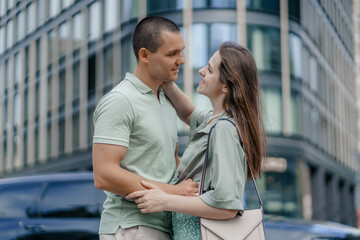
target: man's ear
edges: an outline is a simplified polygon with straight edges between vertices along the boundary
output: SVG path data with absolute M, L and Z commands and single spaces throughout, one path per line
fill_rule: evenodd
M 139 51 L 139 60 L 143 62 L 149 62 L 149 51 L 145 48 L 141 48 Z

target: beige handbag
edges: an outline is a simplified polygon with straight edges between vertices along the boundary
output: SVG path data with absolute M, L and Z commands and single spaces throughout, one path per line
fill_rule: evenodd
M 201 232 L 201 236 L 202 240 L 221 240 L 219 239 L 228 240 L 265 240 L 265 237 L 263 223 L 263 204 L 261 200 L 260 195 L 253 175 L 251 171 L 252 180 L 259 200 L 260 208 L 258 209 L 246 210 L 245 209 L 241 217 L 238 213 L 235 218 L 226 220 L 215 220 L 203 218 L 200 218 Z M 207 147 L 202 171 L 202 175 L 199 192 L 199 196 L 203 193 L 204 181 L 205 176 L 208 157 L 209 147 L 208 149 L 211 132 L 215 124 L 209 131 L 208 139 L 208 143 Z M 229 119 L 224 118 L 220 119 L 221 120 L 226 120 L 230 122 L 235 126 L 234 122 Z

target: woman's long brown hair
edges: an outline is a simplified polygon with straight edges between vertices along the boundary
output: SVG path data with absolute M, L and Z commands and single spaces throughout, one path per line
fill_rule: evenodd
M 266 135 L 263 123 L 262 114 L 262 109 L 261 94 L 257 69 L 255 61 L 250 51 L 237 43 L 233 42 L 223 42 L 219 48 L 219 52 L 222 59 L 220 66 L 220 81 L 226 85 L 228 90 L 223 102 L 223 106 L 226 111 L 234 120 L 239 132 L 241 138 L 248 165 L 248 179 L 251 175 L 250 170 L 255 178 L 261 176 L 262 168 L 262 161 L 266 153 Z

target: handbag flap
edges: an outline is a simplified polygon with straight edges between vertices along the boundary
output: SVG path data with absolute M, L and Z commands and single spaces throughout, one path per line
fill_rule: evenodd
M 250 210 L 245 210 L 242 216 L 236 216 L 235 218 L 226 220 L 215 220 L 203 218 L 200 219 L 201 225 L 208 229 L 218 236 L 223 239 L 229 239 L 234 238 L 235 235 L 237 239 L 243 239 L 250 234 L 252 230 L 256 228 L 258 225 L 262 223 L 263 219 L 262 209 L 252 209 Z

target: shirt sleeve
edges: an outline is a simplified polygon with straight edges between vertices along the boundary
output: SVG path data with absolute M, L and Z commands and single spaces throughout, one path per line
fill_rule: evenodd
M 109 93 L 101 99 L 96 108 L 94 114 L 93 118 L 94 122 L 94 132 L 93 143 L 101 143 L 119 145 L 127 147 L 129 146 L 129 139 L 134 119 L 134 114 L 130 103 L 126 97 L 120 93 Z
M 207 117 L 210 113 L 212 111 L 207 111 L 203 110 L 195 109 L 191 115 L 190 122 L 190 131 L 194 131 L 202 122 L 204 122 Z
M 208 164 L 206 172 L 206 178 L 208 178 L 210 182 L 206 192 L 199 197 L 209 205 L 217 208 L 228 209 L 243 210 L 243 198 L 247 176 L 247 167 L 244 153 L 242 148 L 235 128 L 232 124 L 225 121 L 219 121 L 213 130 L 210 141 L 209 155 Z

